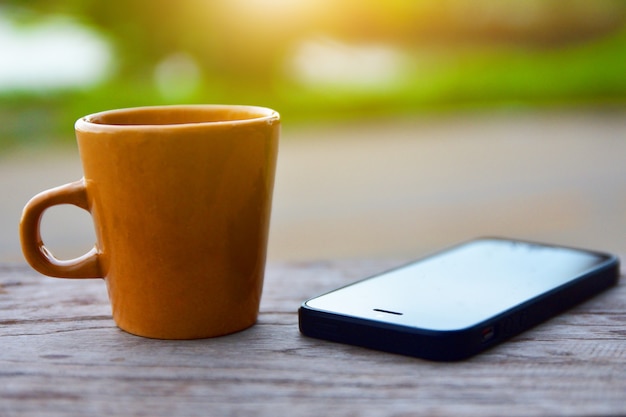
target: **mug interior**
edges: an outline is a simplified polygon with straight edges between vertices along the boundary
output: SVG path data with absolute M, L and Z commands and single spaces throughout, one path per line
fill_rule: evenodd
M 83 119 L 87 122 L 102 125 L 131 126 L 170 125 L 228 122 L 233 122 L 272 117 L 276 115 L 273 110 L 261 107 L 243 106 L 223 106 L 200 105 L 196 106 L 166 106 L 144 107 L 110 111 L 94 114 Z

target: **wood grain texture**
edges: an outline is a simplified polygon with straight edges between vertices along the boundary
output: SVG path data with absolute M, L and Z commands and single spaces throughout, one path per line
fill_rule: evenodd
M 117 329 L 111 319 L 105 284 L 100 280 L 67 280 L 42 277 L 21 264 L 0 264 L 0 416 L 277 416 L 281 415 L 314 416 L 502 415 L 513 416 L 557 415 L 626 415 L 626 287 L 624 283 L 560 316 L 470 360 L 456 363 L 437 363 L 306 338 L 298 333 L 296 312 L 302 300 L 392 266 L 392 261 L 270 264 L 258 324 L 251 329 L 225 337 L 192 341 L 162 341 L 135 337 Z

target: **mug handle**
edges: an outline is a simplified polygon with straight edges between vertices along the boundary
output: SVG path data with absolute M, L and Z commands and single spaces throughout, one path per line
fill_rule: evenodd
M 22 250 L 26 260 L 37 271 L 47 276 L 66 278 L 103 278 L 99 254 L 95 247 L 80 257 L 69 260 L 58 260 L 44 245 L 40 232 L 40 224 L 44 211 L 53 206 L 63 204 L 71 204 L 90 212 L 84 178 L 83 179 L 44 191 L 38 194 L 29 201 L 24 208 L 20 224 L 20 234 Z

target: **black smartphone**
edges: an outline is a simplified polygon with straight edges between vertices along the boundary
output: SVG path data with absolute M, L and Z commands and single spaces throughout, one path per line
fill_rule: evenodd
M 615 255 L 580 249 L 498 238 L 481 238 L 451 248 L 409 264 L 308 300 L 299 308 L 299 327 L 303 335 L 433 360 L 444 361 L 460 360 L 471 356 L 511 337 L 616 284 L 619 278 L 619 260 Z

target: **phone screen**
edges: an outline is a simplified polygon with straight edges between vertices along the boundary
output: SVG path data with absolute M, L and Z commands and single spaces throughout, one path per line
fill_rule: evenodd
M 496 239 L 485 239 L 470 242 L 386 273 L 356 283 L 308 301 L 306 305 L 312 308 L 333 313 L 431 330 L 442 331 L 463 329 L 484 321 L 524 302 L 578 278 L 608 260 L 602 254 L 567 248 Z

